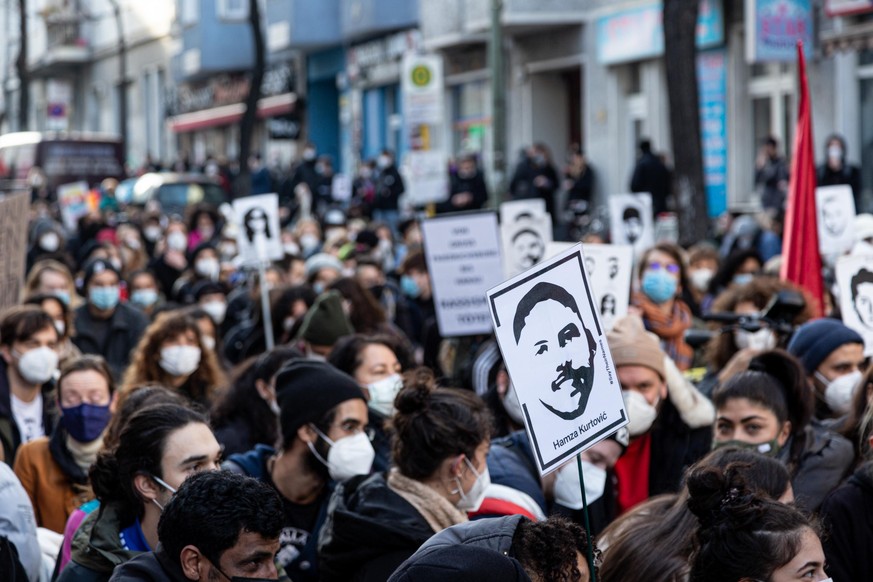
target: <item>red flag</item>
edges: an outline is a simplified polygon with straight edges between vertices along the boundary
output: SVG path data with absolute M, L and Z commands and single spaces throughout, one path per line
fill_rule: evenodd
M 811 110 L 802 41 L 797 41 L 799 92 L 798 114 L 794 138 L 792 164 L 787 202 L 781 273 L 781 279 L 794 283 L 806 291 L 813 301 L 813 309 L 818 317 L 823 314 L 823 283 L 821 273 L 822 267 L 818 241 L 815 194 L 816 186 L 816 177 Z

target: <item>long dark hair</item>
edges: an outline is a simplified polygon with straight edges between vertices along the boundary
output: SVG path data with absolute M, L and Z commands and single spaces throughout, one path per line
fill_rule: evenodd
M 163 478 L 161 464 L 167 440 L 172 433 L 192 423 L 209 424 L 205 416 L 189 408 L 172 404 L 164 404 L 146 408 L 134 414 L 121 431 L 117 445 L 113 449 L 101 451 L 90 470 L 89 477 L 96 497 L 103 504 L 114 503 L 118 505 L 122 523 L 129 523 L 143 515 L 143 502 L 134 485 L 134 478 L 141 473 Z
M 332 283 L 329 288 L 338 290 L 351 305 L 349 317 L 355 332 L 371 334 L 383 331 L 387 318 L 384 310 L 371 292 L 362 286 L 356 279 L 349 277 L 343 277 Z
M 237 419 L 242 420 L 249 429 L 252 442 L 258 443 L 275 444 L 279 441 L 279 431 L 278 418 L 259 394 L 256 387 L 257 380 L 269 383 L 272 378 L 286 362 L 295 358 L 302 358 L 303 354 L 299 350 L 289 347 L 279 347 L 244 361 L 232 371 L 232 378 L 229 389 L 216 401 L 211 414 L 213 426 L 217 429 Z

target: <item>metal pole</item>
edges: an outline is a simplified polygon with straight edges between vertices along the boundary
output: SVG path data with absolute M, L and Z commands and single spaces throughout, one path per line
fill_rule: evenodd
M 126 90 L 127 86 L 126 45 L 125 41 L 119 0 L 110 0 L 113 10 L 117 29 L 119 46 L 118 50 L 119 60 L 119 83 L 118 87 L 119 97 L 119 131 L 122 143 L 122 160 L 127 163 L 128 133 L 127 129 L 128 125 L 128 107 Z
M 491 122 L 492 138 L 492 182 L 490 206 L 497 208 L 503 200 L 506 180 L 506 126 L 505 93 L 503 50 L 503 39 L 501 19 L 503 4 L 503 0 L 491 0 L 491 35 L 488 50 L 488 56 L 491 84 L 490 83 L 492 108 Z

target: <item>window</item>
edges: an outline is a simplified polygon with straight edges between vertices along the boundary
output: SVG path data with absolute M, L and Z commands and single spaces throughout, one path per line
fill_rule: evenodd
M 249 13 L 249 0 L 219 0 L 217 7 L 217 13 L 219 18 L 223 20 L 247 20 Z
M 199 0 L 180 0 L 180 19 L 183 26 L 189 26 L 197 23 L 198 19 L 198 8 Z

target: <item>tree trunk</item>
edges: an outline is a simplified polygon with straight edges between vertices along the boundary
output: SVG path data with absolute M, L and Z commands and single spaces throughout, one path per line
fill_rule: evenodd
M 19 52 L 16 61 L 16 70 L 19 81 L 19 103 L 17 119 L 18 124 L 17 131 L 24 131 L 28 129 L 29 106 L 30 96 L 28 63 L 27 4 L 27 0 L 18 0 L 19 18 Z
M 245 111 L 241 121 L 240 130 L 239 165 L 239 173 L 235 181 L 234 190 L 234 197 L 243 197 L 251 194 L 251 174 L 248 163 L 251 152 L 251 143 L 256 119 L 257 105 L 261 95 L 261 87 L 265 71 L 265 49 L 258 0 L 249 0 L 249 22 L 251 27 L 255 54 L 255 60 L 248 94 L 245 103 Z
M 699 98 L 696 57 L 696 26 L 700 4 L 695 0 L 663 0 L 663 21 L 666 70 L 671 133 L 674 155 L 674 189 L 679 222 L 680 243 L 684 245 L 691 244 L 706 239 L 709 224 L 703 166 Z

